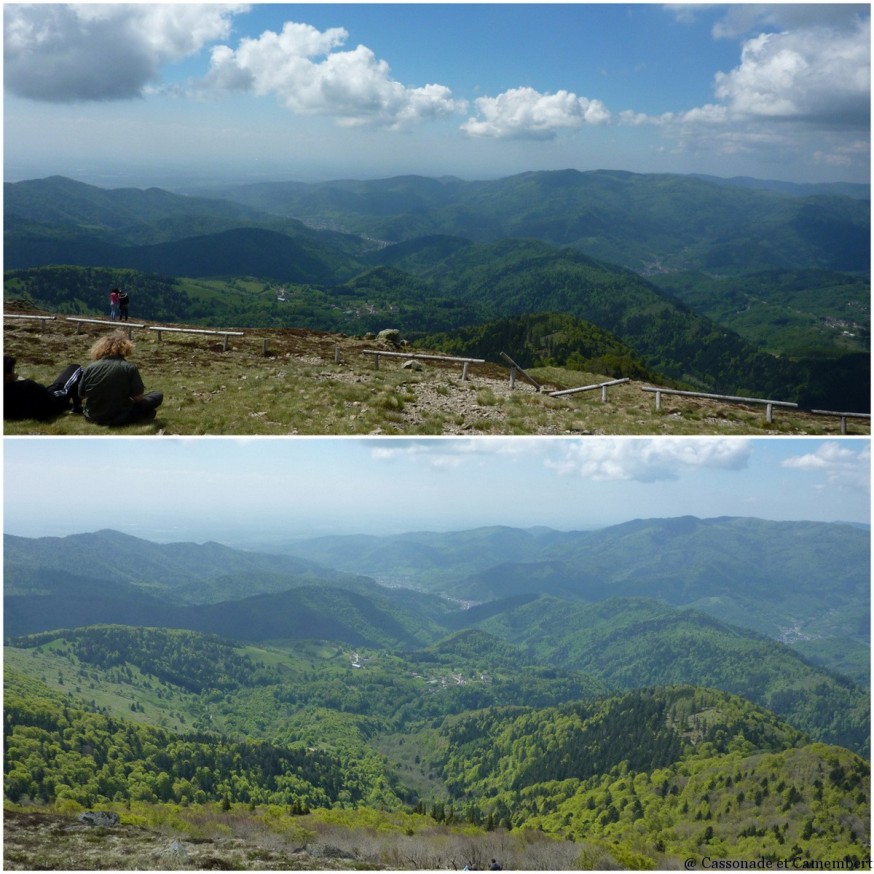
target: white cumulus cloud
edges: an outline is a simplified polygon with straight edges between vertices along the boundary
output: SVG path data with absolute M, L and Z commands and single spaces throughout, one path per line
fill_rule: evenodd
M 352 50 L 341 50 L 349 35 L 343 28 L 334 28 L 321 32 L 307 24 L 287 22 L 279 34 L 268 30 L 256 39 L 243 39 L 236 50 L 225 45 L 213 47 L 210 70 L 201 84 L 205 90 L 219 91 L 225 89 L 252 92 L 259 95 L 274 95 L 283 107 L 296 114 L 332 116 L 345 125 L 376 124 L 397 127 L 462 111 L 467 104 L 454 100 L 449 88 L 435 84 L 410 88 L 393 79 L 386 61 L 378 59 L 370 49 L 360 44 Z
M 717 73 L 714 93 L 734 116 L 770 119 L 783 119 L 867 127 L 870 115 L 870 20 L 866 19 L 849 31 L 818 27 L 790 32 L 760 34 L 743 45 L 740 65 L 728 73 Z
M 146 88 L 160 80 L 160 67 L 164 64 L 177 62 L 199 51 L 211 42 L 228 37 L 233 16 L 247 8 L 243 6 L 194 4 L 107 4 L 4 4 L 4 77 L 6 89 L 17 96 L 40 101 L 62 103 L 129 99 L 142 96 Z
M 781 5 L 739 4 L 727 7 L 711 31 L 715 39 L 737 39 L 740 53 L 737 66 L 716 73 L 713 80 L 713 102 L 660 115 L 647 115 L 629 110 L 619 114 L 620 123 L 627 126 L 659 126 L 678 151 L 705 156 L 760 155 L 766 161 L 779 152 L 786 161 L 801 161 L 809 165 L 866 168 L 870 160 L 870 15 L 867 6 L 836 4 L 791 4 Z M 710 7 L 691 5 L 666 8 L 673 11 L 679 21 L 691 21 Z
M 692 468 L 705 468 L 725 470 L 741 470 L 747 466 L 752 452 L 752 445 L 747 440 L 660 438 L 610 441 L 580 441 L 564 445 L 561 453 L 546 460 L 545 465 L 564 475 L 578 475 L 598 481 L 623 480 L 649 483 L 677 479 L 683 471 Z
M 375 461 L 404 461 L 421 462 L 432 468 L 456 468 L 468 462 L 496 456 L 519 457 L 537 453 L 549 444 L 549 440 L 533 440 L 506 437 L 502 438 L 479 437 L 466 439 L 430 439 L 426 438 L 413 440 L 393 439 L 386 441 L 372 441 L 370 456 Z
M 506 139 L 550 139 L 555 137 L 561 129 L 578 128 L 585 124 L 607 124 L 611 115 L 601 101 L 589 99 L 564 90 L 551 94 L 545 94 L 527 86 L 505 91 L 496 97 L 483 97 L 476 100 L 475 105 L 480 117 L 471 117 L 461 128 L 470 136 Z
M 831 442 L 820 445 L 815 451 L 791 457 L 782 462 L 783 467 L 818 473 L 824 475 L 829 486 L 864 492 L 870 491 L 870 445 L 865 440 L 862 444 Z

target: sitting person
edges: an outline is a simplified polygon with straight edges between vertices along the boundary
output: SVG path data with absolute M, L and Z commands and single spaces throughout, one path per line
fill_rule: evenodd
M 116 426 L 153 418 L 163 399 L 163 392 L 144 393 L 144 385 L 137 367 L 125 359 L 133 350 L 133 343 L 122 334 L 116 333 L 99 339 L 90 350 L 91 363 L 85 368 L 79 390 L 80 395 L 85 401 L 85 417 L 97 424 Z
M 4 420 L 15 420 L 30 419 L 47 420 L 71 409 L 75 413 L 82 413 L 78 390 L 83 371 L 78 364 L 72 364 L 65 368 L 53 383 L 47 387 L 31 379 L 18 379 L 15 369 L 16 361 L 15 357 L 4 354 Z

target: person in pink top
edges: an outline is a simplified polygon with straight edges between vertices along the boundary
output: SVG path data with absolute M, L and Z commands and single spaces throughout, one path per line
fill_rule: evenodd
M 119 319 L 120 314 L 119 295 L 119 288 L 112 288 L 110 292 L 110 319 L 114 321 Z

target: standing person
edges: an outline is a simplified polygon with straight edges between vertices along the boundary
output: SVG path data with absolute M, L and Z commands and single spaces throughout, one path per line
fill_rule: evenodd
M 18 379 L 15 369 L 16 361 L 15 357 L 4 354 L 4 394 L 3 403 L 5 420 L 16 420 L 29 419 L 48 420 L 70 409 L 75 413 L 82 414 L 82 408 L 78 393 L 78 387 L 84 371 L 78 364 L 71 364 L 65 368 L 53 383 L 47 387 L 31 379 Z
M 123 322 L 128 320 L 128 310 L 130 298 L 126 291 L 120 290 L 118 300 L 119 306 L 120 318 Z
M 113 322 L 119 319 L 119 288 L 112 288 L 110 291 L 110 318 Z
M 114 333 L 97 341 L 90 350 L 91 363 L 85 368 L 79 390 L 80 395 L 85 401 L 85 417 L 97 424 L 116 426 L 154 418 L 157 407 L 163 402 L 163 393 L 159 391 L 145 393 L 142 379 L 136 365 L 126 360 L 133 350 L 133 343 L 120 333 Z

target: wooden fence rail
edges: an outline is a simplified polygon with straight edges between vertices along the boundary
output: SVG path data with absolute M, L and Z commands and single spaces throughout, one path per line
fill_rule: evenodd
M 601 398 L 602 402 L 606 402 L 607 398 L 607 387 L 622 384 L 630 382 L 630 378 L 620 378 L 596 384 L 551 392 L 549 394 L 550 397 L 558 397 L 576 393 L 594 390 L 600 388 L 601 390 Z
M 839 416 L 841 419 L 841 434 L 845 436 L 848 432 L 848 418 L 861 418 L 870 420 L 871 414 L 869 413 L 846 412 L 842 412 L 819 410 L 810 410 L 813 414 L 829 416 Z
M 480 359 L 423 354 L 397 352 L 369 349 L 363 349 L 361 353 L 375 356 L 374 357 L 375 370 L 379 368 L 379 360 L 380 356 L 406 358 L 406 359 L 429 360 L 441 362 L 456 363 L 463 363 L 462 380 L 468 379 L 469 364 L 485 363 L 485 359 Z
M 122 329 L 127 329 L 129 339 L 134 328 L 152 330 L 157 332 L 159 341 L 162 341 L 164 332 L 223 336 L 223 349 L 227 352 L 228 344 L 228 337 L 233 336 L 243 337 L 245 332 L 237 331 L 228 331 L 216 329 L 202 329 L 171 327 L 156 325 L 147 325 L 143 323 L 124 322 L 109 320 L 94 319 L 81 317 L 67 317 L 67 321 L 77 323 L 77 333 L 79 333 L 82 324 L 95 324 Z
M 105 320 L 80 317 L 66 317 L 66 321 L 76 323 L 77 325 L 77 334 L 81 333 L 81 328 L 82 324 L 96 324 L 119 329 L 123 328 L 127 329 L 129 339 L 130 339 L 134 328 L 142 329 L 146 327 L 145 324 L 140 323 L 124 322 L 113 320 Z
M 642 391 L 652 392 L 656 393 L 656 411 L 661 410 L 661 395 L 665 394 L 712 399 L 728 402 L 748 404 L 762 404 L 766 406 L 766 419 L 769 424 L 773 422 L 773 413 L 774 407 L 780 407 L 798 409 L 797 403 L 765 399 L 722 395 L 716 394 L 686 391 L 656 387 L 641 386 Z
M 52 316 L 28 314 L 24 314 L 4 313 L 3 319 L 23 319 L 38 320 L 40 324 L 40 333 L 44 332 L 45 321 L 56 320 L 56 316 Z
M 153 330 L 158 332 L 158 338 L 161 342 L 163 332 L 196 334 L 205 335 L 217 335 L 223 337 L 223 350 L 227 352 L 228 344 L 228 340 L 230 336 L 236 336 L 240 337 L 244 336 L 244 332 L 207 329 L 202 329 L 184 328 L 160 326 L 149 326 L 149 330 Z

